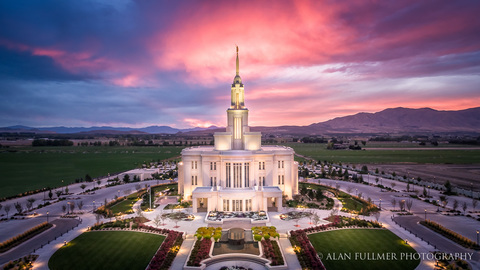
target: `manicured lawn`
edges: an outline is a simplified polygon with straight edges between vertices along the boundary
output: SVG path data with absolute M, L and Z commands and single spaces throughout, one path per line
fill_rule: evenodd
M 349 198 L 339 198 L 339 199 L 342 203 L 344 209 L 355 211 L 360 211 L 365 205 L 361 202 L 358 201 L 351 197 L 347 197 Z
M 408 162 L 426 164 L 424 163 L 443 164 L 447 163 L 458 164 L 473 164 L 480 163 L 480 150 L 466 148 L 461 150 L 455 149 L 450 149 L 446 146 L 437 148 L 439 150 L 407 150 L 403 149 L 402 145 L 398 145 L 398 149 L 390 150 L 382 150 L 368 149 L 364 151 L 342 150 L 326 150 L 326 144 L 320 144 L 288 143 L 287 146 L 291 147 L 299 154 L 323 161 L 324 160 L 335 162 L 350 163 L 389 163 Z
M 48 267 L 52 270 L 61 270 L 65 269 L 76 270 L 84 270 L 103 269 L 116 270 L 114 269 L 144 270 L 165 238 L 164 236 L 137 232 L 115 232 L 105 231 L 103 232 L 88 232 L 84 233 L 54 253 L 48 263 Z
M 322 261 L 327 269 L 331 270 L 342 269 L 384 269 L 393 270 L 397 269 L 402 270 L 415 269 L 420 261 L 407 258 L 405 254 L 413 254 L 417 252 L 397 236 L 388 230 L 370 229 L 346 229 L 344 230 L 330 231 L 313 234 L 308 235 L 308 236 L 316 251 L 323 255 Z M 377 254 L 384 254 L 385 260 L 370 260 L 366 258 L 366 254 L 370 254 L 370 259 L 377 259 L 372 257 L 372 252 L 378 258 Z M 391 257 L 386 259 L 387 253 Z
M 33 147 L 13 148 L 0 152 L 0 170 L 2 173 L 0 180 L 0 198 L 32 190 L 48 187 L 59 187 L 64 179 L 64 184 L 73 183 L 76 178 L 84 178 L 87 173 L 92 177 L 106 176 L 109 173 L 115 173 L 133 169 L 141 165 L 143 162 L 158 161 L 173 157 L 179 156 L 183 147 L 110 147 L 106 146 L 96 147 L 70 147 Z
M 130 210 L 134 210 L 132 209 L 133 205 L 141 198 L 138 198 L 138 193 L 136 192 L 134 193 L 129 195 L 126 200 L 123 201 L 114 205 L 115 206 L 110 207 L 110 211 L 111 210 L 113 214 L 120 213 L 125 213 Z

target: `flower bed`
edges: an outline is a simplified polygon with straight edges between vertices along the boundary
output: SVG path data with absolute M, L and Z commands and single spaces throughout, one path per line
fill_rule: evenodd
M 439 224 L 430 220 L 426 220 L 424 221 L 420 221 L 420 224 L 442 235 L 463 246 L 464 247 L 476 250 L 480 250 L 480 246 L 475 242 L 466 237 L 451 230 L 446 228 Z
M 12 248 L 37 235 L 48 229 L 53 226 L 52 224 L 45 222 L 42 223 L 26 231 L 7 240 L 1 243 L 0 244 L 0 253 L 6 252 L 7 251 Z
M 222 227 L 201 227 L 199 228 L 198 228 L 195 234 L 195 238 L 196 236 L 198 240 L 202 240 L 200 239 L 205 238 L 210 239 L 212 236 L 216 242 L 217 241 L 221 238 Z
M 182 212 L 176 212 L 172 213 L 168 213 L 161 215 L 167 218 L 170 218 L 176 215 L 177 215 L 177 217 L 183 221 L 193 221 L 195 218 L 195 216 L 191 214 L 189 214 Z
M 272 241 L 268 239 L 269 240 L 262 240 L 261 242 L 263 250 L 263 253 L 266 258 L 272 261 L 271 265 L 273 266 L 280 265 L 284 265 L 284 262 L 282 254 L 278 245 L 277 241 Z
M 147 270 L 154 270 L 165 269 L 165 270 L 169 269 L 181 246 L 183 242 L 183 232 L 179 232 L 170 230 L 167 237 L 164 241 L 161 246 L 152 259 L 147 267 Z
M 207 220 L 210 221 L 221 221 L 225 219 L 238 218 L 249 218 L 255 221 L 265 220 L 269 219 L 268 218 L 267 214 L 263 211 L 255 212 L 232 212 L 214 211 L 210 211 L 207 215 Z
M 325 269 L 323 264 L 317 254 L 314 248 L 311 244 L 304 230 L 299 230 L 295 231 L 291 231 L 290 241 L 292 245 L 300 263 L 303 269 Z
M 302 212 L 296 211 L 293 211 L 282 214 L 280 216 L 281 221 L 282 220 L 286 220 L 286 221 L 290 220 L 294 220 L 299 219 L 310 216 L 312 214 L 309 212 Z
M 198 240 L 196 241 L 191 253 L 189 259 L 187 263 L 187 266 L 200 266 L 200 262 L 204 260 L 209 257 L 210 250 L 211 248 L 212 242 L 210 238 L 203 238 L 202 240 Z
M 255 241 L 259 241 L 263 238 L 266 240 L 268 240 L 275 237 L 279 238 L 279 234 L 276 230 L 276 227 L 272 226 L 268 227 L 269 226 L 262 226 L 260 227 L 252 227 L 252 231 L 254 238 Z

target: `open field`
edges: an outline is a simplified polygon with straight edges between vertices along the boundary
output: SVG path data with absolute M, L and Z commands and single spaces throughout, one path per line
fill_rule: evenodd
M 453 184 L 467 189 L 480 190 L 480 165 L 444 164 L 407 164 L 409 165 L 401 164 L 374 164 L 367 166 L 371 170 L 375 170 L 377 167 L 380 171 L 384 171 L 387 173 L 396 172 L 396 174 L 402 176 L 407 175 L 416 177 L 420 177 L 424 180 L 444 184 L 448 180 Z
M 103 146 L 99 147 L 31 147 L 13 148 L 0 152 L 0 170 L 2 173 L 0 180 L 0 198 L 20 193 L 31 190 L 40 189 L 46 187 L 59 187 L 64 179 L 64 184 L 71 183 L 77 178 L 84 178 L 87 173 L 92 177 L 106 176 L 109 173 L 114 173 L 133 169 L 140 165 L 145 161 L 157 161 L 177 156 L 179 156 L 183 147 L 112 147 Z
M 393 270 L 397 269 L 402 270 L 415 269 L 420 261 L 409 259 L 403 254 L 414 254 L 417 252 L 397 236 L 388 230 L 370 229 L 346 229 L 341 230 L 322 232 L 308 235 L 309 238 L 317 252 L 323 255 L 322 261 L 327 269 L 331 270 L 340 269 L 388 269 Z M 390 255 L 390 259 L 372 260 L 373 256 L 383 255 Z M 370 255 L 370 260 L 364 256 Z M 396 259 L 392 260 L 394 255 Z
M 480 149 L 476 148 L 449 146 L 438 147 L 440 148 L 410 146 L 416 149 L 403 149 L 402 147 L 394 148 L 393 145 L 401 146 L 401 144 L 389 144 L 388 149 L 380 148 L 372 148 L 365 150 L 330 150 L 326 149 L 326 144 L 316 144 L 290 143 L 285 145 L 294 148 L 297 154 L 307 156 L 319 160 L 324 160 L 336 162 L 364 164 L 367 163 L 387 163 L 391 164 L 396 163 L 442 164 L 480 164 Z M 384 147 L 387 145 L 380 145 Z
M 104 232 L 87 232 L 82 234 L 54 253 L 50 259 L 48 264 L 49 268 L 53 270 L 58 269 L 85 270 L 100 269 L 133 269 L 144 270 L 165 238 L 165 236 L 136 232 L 116 232 L 106 231 Z

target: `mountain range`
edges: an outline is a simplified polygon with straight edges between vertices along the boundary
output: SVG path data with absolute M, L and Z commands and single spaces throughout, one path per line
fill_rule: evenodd
M 408 108 L 399 107 L 386 109 L 375 113 L 365 113 L 363 112 L 353 115 L 335 118 L 324 122 L 315 123 L 305 126 L 251 127 L 252 131 L 259 131 L 272 134 L 301 134 L 316 135 L 338 133 L 352 134 L 365 133 L 440 133 L 467 132 L 480 133 L 480 107 L 473 108 L 455 111 L 440 111 L 429 108 L 412 109 Z M 167 126 L 152 126 L 141 128 L 117 127 L 104 126 L 84 127 L 50 127 L 38 128 L 23 126 L 11 126 L 0 128 L 0 132 L 18 132 L 70 134 L 75 133 L 106 134 L 175 134 L 180 132 L 184 133 L 201 134 L 210 134 L 214 132 L 224 130 L 224 128 L 213 126 L 205 128 L 178 129 Z

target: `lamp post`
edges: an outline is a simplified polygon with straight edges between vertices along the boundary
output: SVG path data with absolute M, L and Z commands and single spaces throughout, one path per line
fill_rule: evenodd
M 427 209 L 425 209 L 425 222 L 427 218 Z
M 62 180 L 62 195 L 64 193 L 64 189 L 63 186 L 64 180 Z
M 92 208 L 92 212 L 96 211 L 95 210 L 95 201 L 93 201 Z
M 479 235 L 480 231 L 478 230 L 476 231 L 477 239 L 477 245 L 479 245 Z
M 358 191 L 357 187 L 355 191 L 356 191 L 355 195 L 356 194 L 355 196 L 357 196 Z
M 47 213 L 47 224 L 49 221 L 49 211 L 47 211 L 46 215 Z M 478 235 L 478 230 L 477 232 L 477 237 Z
M 379 202 L 380 200 L 379 207 L 381 211 L 381 205 L 382 199 L 380 197 Z
M 440 212 L 439 208 L 439 204 L 440 202 L 438 199 L 437 202 L 437 212 Z

